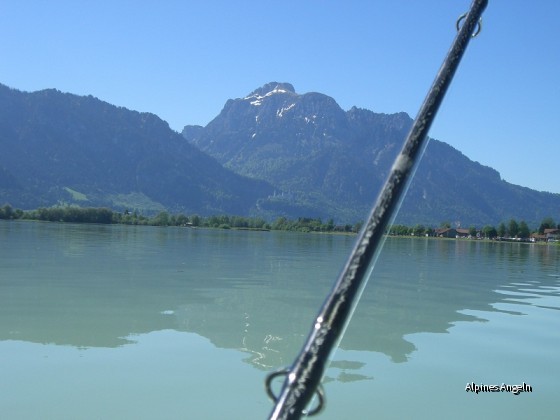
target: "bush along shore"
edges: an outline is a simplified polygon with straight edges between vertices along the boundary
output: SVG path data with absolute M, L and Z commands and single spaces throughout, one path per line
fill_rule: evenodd
M 363 223 L 336 225 L 332 218 L 324 222 L 319 218 L 310 218 L 302 217 L 293 220 L 281 217 L 271 222 L 259 217 L 249 217 L 225 215 L 202 216 L 196 215 L 173 214 L 163 211 L 153 216 L 145 216 L 135 211 L 118 212 L 107 208 L 85 208 L 72 206 L 41 208 L 26 211 L 12 208 L 8 203 L 0 208 L 0 219 L 9 220 L 31 220 L 55 222 L 113 224 L 161 226 L 197 227 L 246 230 L 274 230 L 308 232 L 358 233 Z M 522 241 L 557 241 L 560 234 L 560 224 L 556 224 L 551 217 L 543 219 L 538 228 L 530 229 L 526 222 L 513 219 L 501 223 L 496 227 L 489 225 L 479 228 L 472 226 L 468 228 L 452 227 L 450 223 L 444 222 L 437 228 L 418 224 L 412 227 L 396 224 L 387 228 L 387 234 L 393 236 L 460 238 Z
M 361 227 L 360 223 L 336 226 L 331 218 L 325 223 L 318 219 L 304 217 L 293 220 L 281 217 L 272 222 L 259 217 L 249 217 L 225 215 L 202 216 L 196 215 L 172 214 L 165 211 L 160 212 L 154 216 L 145 216 L 136 211 L 117 212 L 107 208 L 87 208 L 70 206 L 60 207 L 39 208 L 35 210 L 24 211 L 20 209 L 14 209 L 7 204 L 0 208 L 0 219 L 11 220 L 31 220 L 55 222 L 113 224 L 160 226 L 201 227 L 210 228 L 250 230 L 279 230 L 309 232 L 341 232 L 356 233 Z

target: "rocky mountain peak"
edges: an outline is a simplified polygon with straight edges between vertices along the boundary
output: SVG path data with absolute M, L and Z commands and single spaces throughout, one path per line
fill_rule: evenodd
M 266 97 L 271 96 L 275 94 L 283 94 L 287 93 L 296 94 L 295 90 L 292 84 L 288 83 L 269 82 L 263 86 L 257 89 L 252 92 L 246 97 L 243 99 L 249 99 L 260 100 Z
M 344 112 L 332 97 L 316 92 L 298 94 L 290 83 L 271 82 L 255 90 L 248 97 L 228 100 L 222 112 L 204 128 L 187 128 L 182 132 L 185 139 L 213 157 L 228 168 L 249 178 L 265 180 L 276 187 L 276 193 L 259 203 L 259 211 L 272 217 L 279 215 L 333 217 L 339 220 L 360 220 L 369 210 L 390 169 L 393 162 L 412 123 L 412 118 L 405 113 L 385 114 L 355 107 Z M 445 143 L 431 140 L 399 216 L 399 221 L 412 225 L 418 223 L 437 223 L 443 220 L 460 220 L 466 224 L 496 223 L 502 219 L 512 218 L 510 209 L 516 208 L 516 217 L 535 222 L 543 212 L 548 212 L 560 200 L 560 196 L 550 200 L 533 192 L 503 182 L 497 172 L 472 161 Z

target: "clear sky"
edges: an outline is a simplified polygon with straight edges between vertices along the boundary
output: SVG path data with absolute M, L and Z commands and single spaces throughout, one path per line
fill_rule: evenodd
M 414 118 L 454 37 L 456 18 L 470 7 L 471 0 L 370 0 L 366 1 L 292 0 L 277 2 L 262 0 L 175 0 L 94 0 L 0 0 L 0 83 L 26 92 L 49 88 L 82 95 L 92 95 L 113 104 L 158 115 L 178 132 L 187 124 L 207 125 L 221 110 L 228 99 L 239 98 L 270 81 L 291 82 L 298 93 L 320 92 L 333 97 L 345 111 L 354 106 L 384 113 L 405 111 Z M 473 39 L 429 135 L 446 142 L 474 160 L 497 169 L 506 181 L 535 189 L 560 193 L 560 138 L 558 127 L 560 119 L 560 0 L 489 0 L 480 36 Z

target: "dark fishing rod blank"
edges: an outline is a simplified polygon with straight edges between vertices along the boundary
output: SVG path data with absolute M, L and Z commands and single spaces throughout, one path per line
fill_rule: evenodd
M 311 415 L 320 411 L 324 402 L 324 396 L 320 384 L 331 353 L 336 346 L 346 327 L 363 290 L 371 269 L 380 251 L 385 230 L 394 217 L 427 144 L 428 132 L 468 44 L 471 38 L 480 32 L 480 17 L 487 5 L 487 0 L 474 0 L 468 13 L 460 17 L 457 22 L 458 32 L 446 57 L 413 123 L 400 153 L 395 160 L 388 178 L 381 191 L 358 237 L 355 245 L 343 269 L 314 322 L 307 340 L 292 366 L 287 370 L 276 372 L 269 375 L 266 383 L 268 395 L 275 401 L 275 406 L 270 415 L 269 419 L 298 419 L 303 415 Z M 279 396 L 274 395 L 271 389 L 271 381 L 278 376 L 286 376 Z M 318 396 L 319 406 L 308 412 L 304 412 L 314 395 Z

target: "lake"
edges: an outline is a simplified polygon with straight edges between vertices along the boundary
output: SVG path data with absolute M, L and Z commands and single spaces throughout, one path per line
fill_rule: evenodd
M 355 236 L 123 226 L 81 225 L 0 220 L 0 417 L 14 419 L 147 419 L 172 418 L 195 419 L 266 419 L 273 406 L 263 389 L 266 373 L 291 364 L 306 338 L 311 324 L 353 246 Z M 388 238 L 353 318 L 323 380 L 327 404 L 319 419 L 486 418 L 557 418 L 560 369 L 560 246 L 414 238 Z M 530 385 L 533 392 L 466 392 L 467 384 L 482 385 Z

